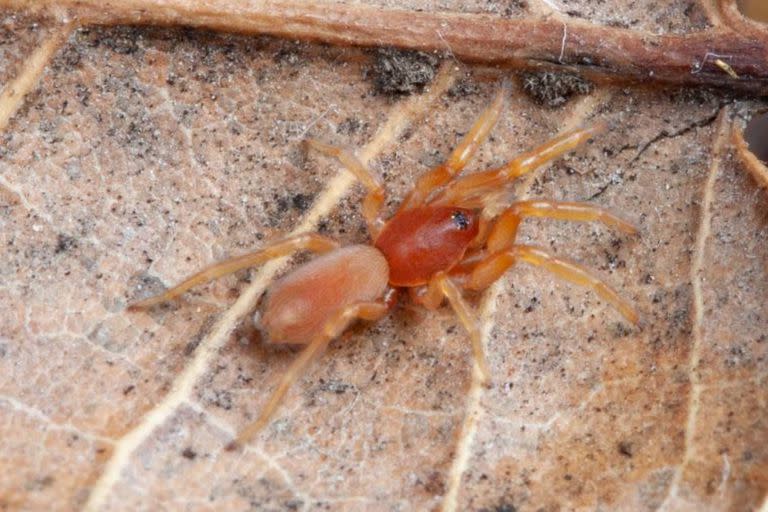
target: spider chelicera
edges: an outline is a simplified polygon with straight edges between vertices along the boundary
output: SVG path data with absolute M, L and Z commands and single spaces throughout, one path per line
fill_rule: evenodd
M 578 146 L 605 130 L 603 123 L 567 132 L 497 168 L 458 177 L 460 173 L 495 124 L 509 89 L 504 85 L 446 161 L 419 178 L 392 218 L 383 220 L 381 210 L 386 195 L 379 179 L 349 151 L 312 139 L 306 141 L 310 148 L 340 161 L 368 190 L 361 209 L 373 242 L 343 247 L 329 238 L 311 232 L 272 242 L 262 249 L 207 267 L 166 292 L 130 305 L 131 310 L 144 309 L 178 297 L 194 286 L 299 250 L 308 250 L 321 254 L 270 285 L 261 316 L 261 327 L 269 343 L 305 346 L 280 381 L 259 417 L 240 432 L 230 448 L 246 443 L 268 423 L 289 388 L 319 353 L 355 319 L 378 320 L 394 307 L 399 292 L 406 290 L 414 302 L 433 310 L 447 300 L 468 332 L 484 384 L 490 379 L 477 321 L 461 291 L 487 288 L 518 261 L 540 266 L 568 281 L 592 289 L 634 325 L 638 320 L 637 312 L 606 283 L 579 264 L 554 256 L 543 248 L 515 243 L 519 223 L 528 216 L 577 221 L 598 221 L 629 234 L 637 232 L 632 225 L 600 207 L 584 203 L 543 200 L 508 201 L 508 186 L 513 180 Z

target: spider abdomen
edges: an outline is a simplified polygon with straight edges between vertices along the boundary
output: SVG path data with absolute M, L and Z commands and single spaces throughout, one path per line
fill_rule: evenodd
M 364 245 L 355 245 L 337 249 L 322 255 L 297 268 L 276 282 L 270 289 L 260 322 L 271 343 L 306 344 L 322 332 L 328 319 L 339 310 L 359 302 L 371 302 L 381 298 L 387 286 L 389 269 L 385 257 L 375 247 Z
M 477 235 L 479 227 L 477 215 L 471 210 L 448 206 L 424 206 L 403 211 L 395 215 L 386 225 L 374 245 L 383 253 L 389 264 L 389 283 L 393 286 L 412 287 L 426 284 L 437 272 L 449 270 L 461 260 L 468 246 Z

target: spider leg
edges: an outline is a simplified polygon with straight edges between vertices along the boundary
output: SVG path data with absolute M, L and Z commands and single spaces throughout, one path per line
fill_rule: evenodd
M 603 121 L 590 127 L 576 129 L 560 135 L 540 146 L 517 157 L 501 167 L 468 175 L 451 182 L 435 200 L 433 204 L 448 204 L 460 206 L 467 202 L 469 206 L 474 206 L 478 196 L 482 196 L 496 192 L 505 187 L 507 183 L 572 150 L 583 144 L 606 130 L 607 126 Z
M 556 256 L 539 247 L 524 245 L 513 245 L 506 250 L 492 254 L 478 264 L 473 270 L 465 286 L 470 289 L 480 290 L 486 288 L 499 278 L 513 265 L 519 260 L 536 266 L 540 266 L 566 281 L 591 289 L 615 308 L 632 324 L 637 324 L 639 319 L 637 313 L 631 305 L 623 299 L 604 281 L 586 268 L 576 263 Z
M 381 208 L 386 196 L 385 190 L 379 180 L 353 153 L 338 147 L 313 139 L 307 139 L 306 144 L 313 149 L 327 156 L 335 158 L 367 188 L 368 192 L 363 202 L 363 215 L 366 221 L 371 236 L 375 239 L 384 224 L 381 214 Z
M 490 374 L 482 343 L 482 335 L 476 318 L 469 305 L 463 297 L 460 289 L 445 272 L 439 272 L 431 279 L 423 293 L 411 293 L 412 298 L 429 309 L 435 309 L 440 306 L 444 298 L 447 299 L 455 313 L 469 335 L 472 344 L 473 354 L 481 373 L 483 385 L 490 382 Z
M 509 83 L 505 81 L 496 94 L 492 102 L 480 115 L 471 128 L 454 149 L 446 161 L 420 177 L 417 181 L 413 189 L 407 196 L 400 206 L 400 211 L 410 209 L 423 204 L 433 191 L 449 182 L 452 178 L 464 168 L 480 146 L 487 138 L 491 130 L 495 126 L 504 104 L 504 100 L 510 89 Z
M 306 249 L 319 253 L 326 252 L 338 247 L 338 243 L 330 239 L 314 233 L 307 233 L 279 240 L 259 250 L 218 263 L 212 265 L 189 277 L 177 285 L 160 294 L 148 298 L 127 306 L 129 311 L 145 309 L 178 297 L 193 287 L 246 268 L 260 264 L 272 259 L 287 255 L 301 249 Z
M 488 234 L 487 241 L 487 251 L 491 254 L 498 252 L 514 243 L 519 224 L 525 217 L 541 217 L 554 219 L 587 222 L 599 221 L 608 226 L 628 234 L 635 234 L 637 230 L 633 225 L 601 207 L 581 202 L 568 202 L 545 200 L 527 200 L 513 203 L 500 215 Z
M 384 316 L 390 309 L 389 298 L 381 302 L 366 302 L 354 304 L 341 309 L 326 322 L 323 328 L 292 363 L 281 379 L 269 400 L 257 419 L 239 432 L 235 440 L 228 445 L 226 449 L 231 450 L 248 442 L 255 435 L 264 428 L 277 409 L 288 390 L 306 368 L 327 346 L 332 340 L 340 335 L 354 319 L 376 320 Z

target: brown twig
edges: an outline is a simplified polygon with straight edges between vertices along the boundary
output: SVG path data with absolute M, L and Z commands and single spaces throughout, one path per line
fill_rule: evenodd
M 285 0 L 244 3 L 231 0 L 209 0 L 203 3 L 192 0 L 0 0 L 0 6 L 37 11 L 85 24 L 139 24 L 191 26 L 231 32 L 254 33 L 356 46 L 391 46 L 414 49 L 443 51 L 448 47 L 456 57 L 467 61 L 521 68 L 569 69 L 600 81 L 610 81 L 714 86 L 757 95 L 768 95 L 768 30 L 744 18 L 735 7 L 735 0 L 720 0 L 718 22 L 709 30 L 683 35 L 657 35 L 639 31 L 594 25 L 566 18 L 526 19 L 505 19 L 484 15 L 404 11 L 361 5 L 315 5 L 307 1 Z M 734 72 L 725 73 L 722 62 Z

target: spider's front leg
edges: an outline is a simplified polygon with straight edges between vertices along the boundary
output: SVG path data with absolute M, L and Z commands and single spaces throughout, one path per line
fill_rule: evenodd
M 454 149 L 446 161 L 420 177 L 414 187 L 401 204 L 399 211 L 403 211 L 423 205 L 434 191 L 443 186 L 456 176 L 464 168 L 480 146 L 487 138 L 490 132 L 496 123 L 504 105 L 504 100 L 510 89 L 509 83 L 505 81 L 497 92 L 492 102 L 480 115 L 471 128 Z
M 368 192 L 363 202 L 363 215 L 371 236 L 375 241 L 384 224 L 381 214 L 381 209 L 386 196 L 385 190 L 380 181 L 352 152 L 320 141 L 316 139 L 308 139 L 304 142 L 313 149 L 327 156 L 335 158 L 367 188 Z
M 538 200 L 516 202 L 502 213 L 491 229 L 486 242 L 486 255 L 471 266 L 462 265 L 461 272 L 464 287 L 475 290 L 485 289 L 498 279 L 512 266 L 518 261 L 524 261 L 530 264 L 543 267 L 557 276 L 572 283 L 592 289 L 615 308 L 629 321 L 635 325 L 638 321 L 638 314 L 630 304 L 619 296 L 608 284 L 585 267 L 569 260 L 558 257 L 539 247 L 514 244 L 519 224 L 525 217 L 541 217 L 577 221 L 598 221 L 608 226 L 629 234 L 636 234 L 636 228 L 631 224 L 603 208 L 585 203 Z
M 637 230 L 635 226 L 604 208 L 583 202 L 572 202 L 545 200 L 538 199 L 515 202 L 502 212 L 491 228 L 487 240 L 486 247 L 489 254 L 500 251 L 514 243 L 519 225 L 525 217 L 535 217 L 584 222 L 593 222 L 597 221 L 630 235 L 636 234 Z
M 544 164 L 580 146 L 606 130 L 608 126 L 603 121 L 589 127 L 576 129 L 560 135 L 540 146 L 517 157 L 501 167 L 467 175 L 451 182 L 445 188 L 433 202 L 435 204 L 449 204 L 459 206 L 475 207 L 478 199 L 482 205 L 482 198 L 495 193 L 517 178 L 534 170 Z

